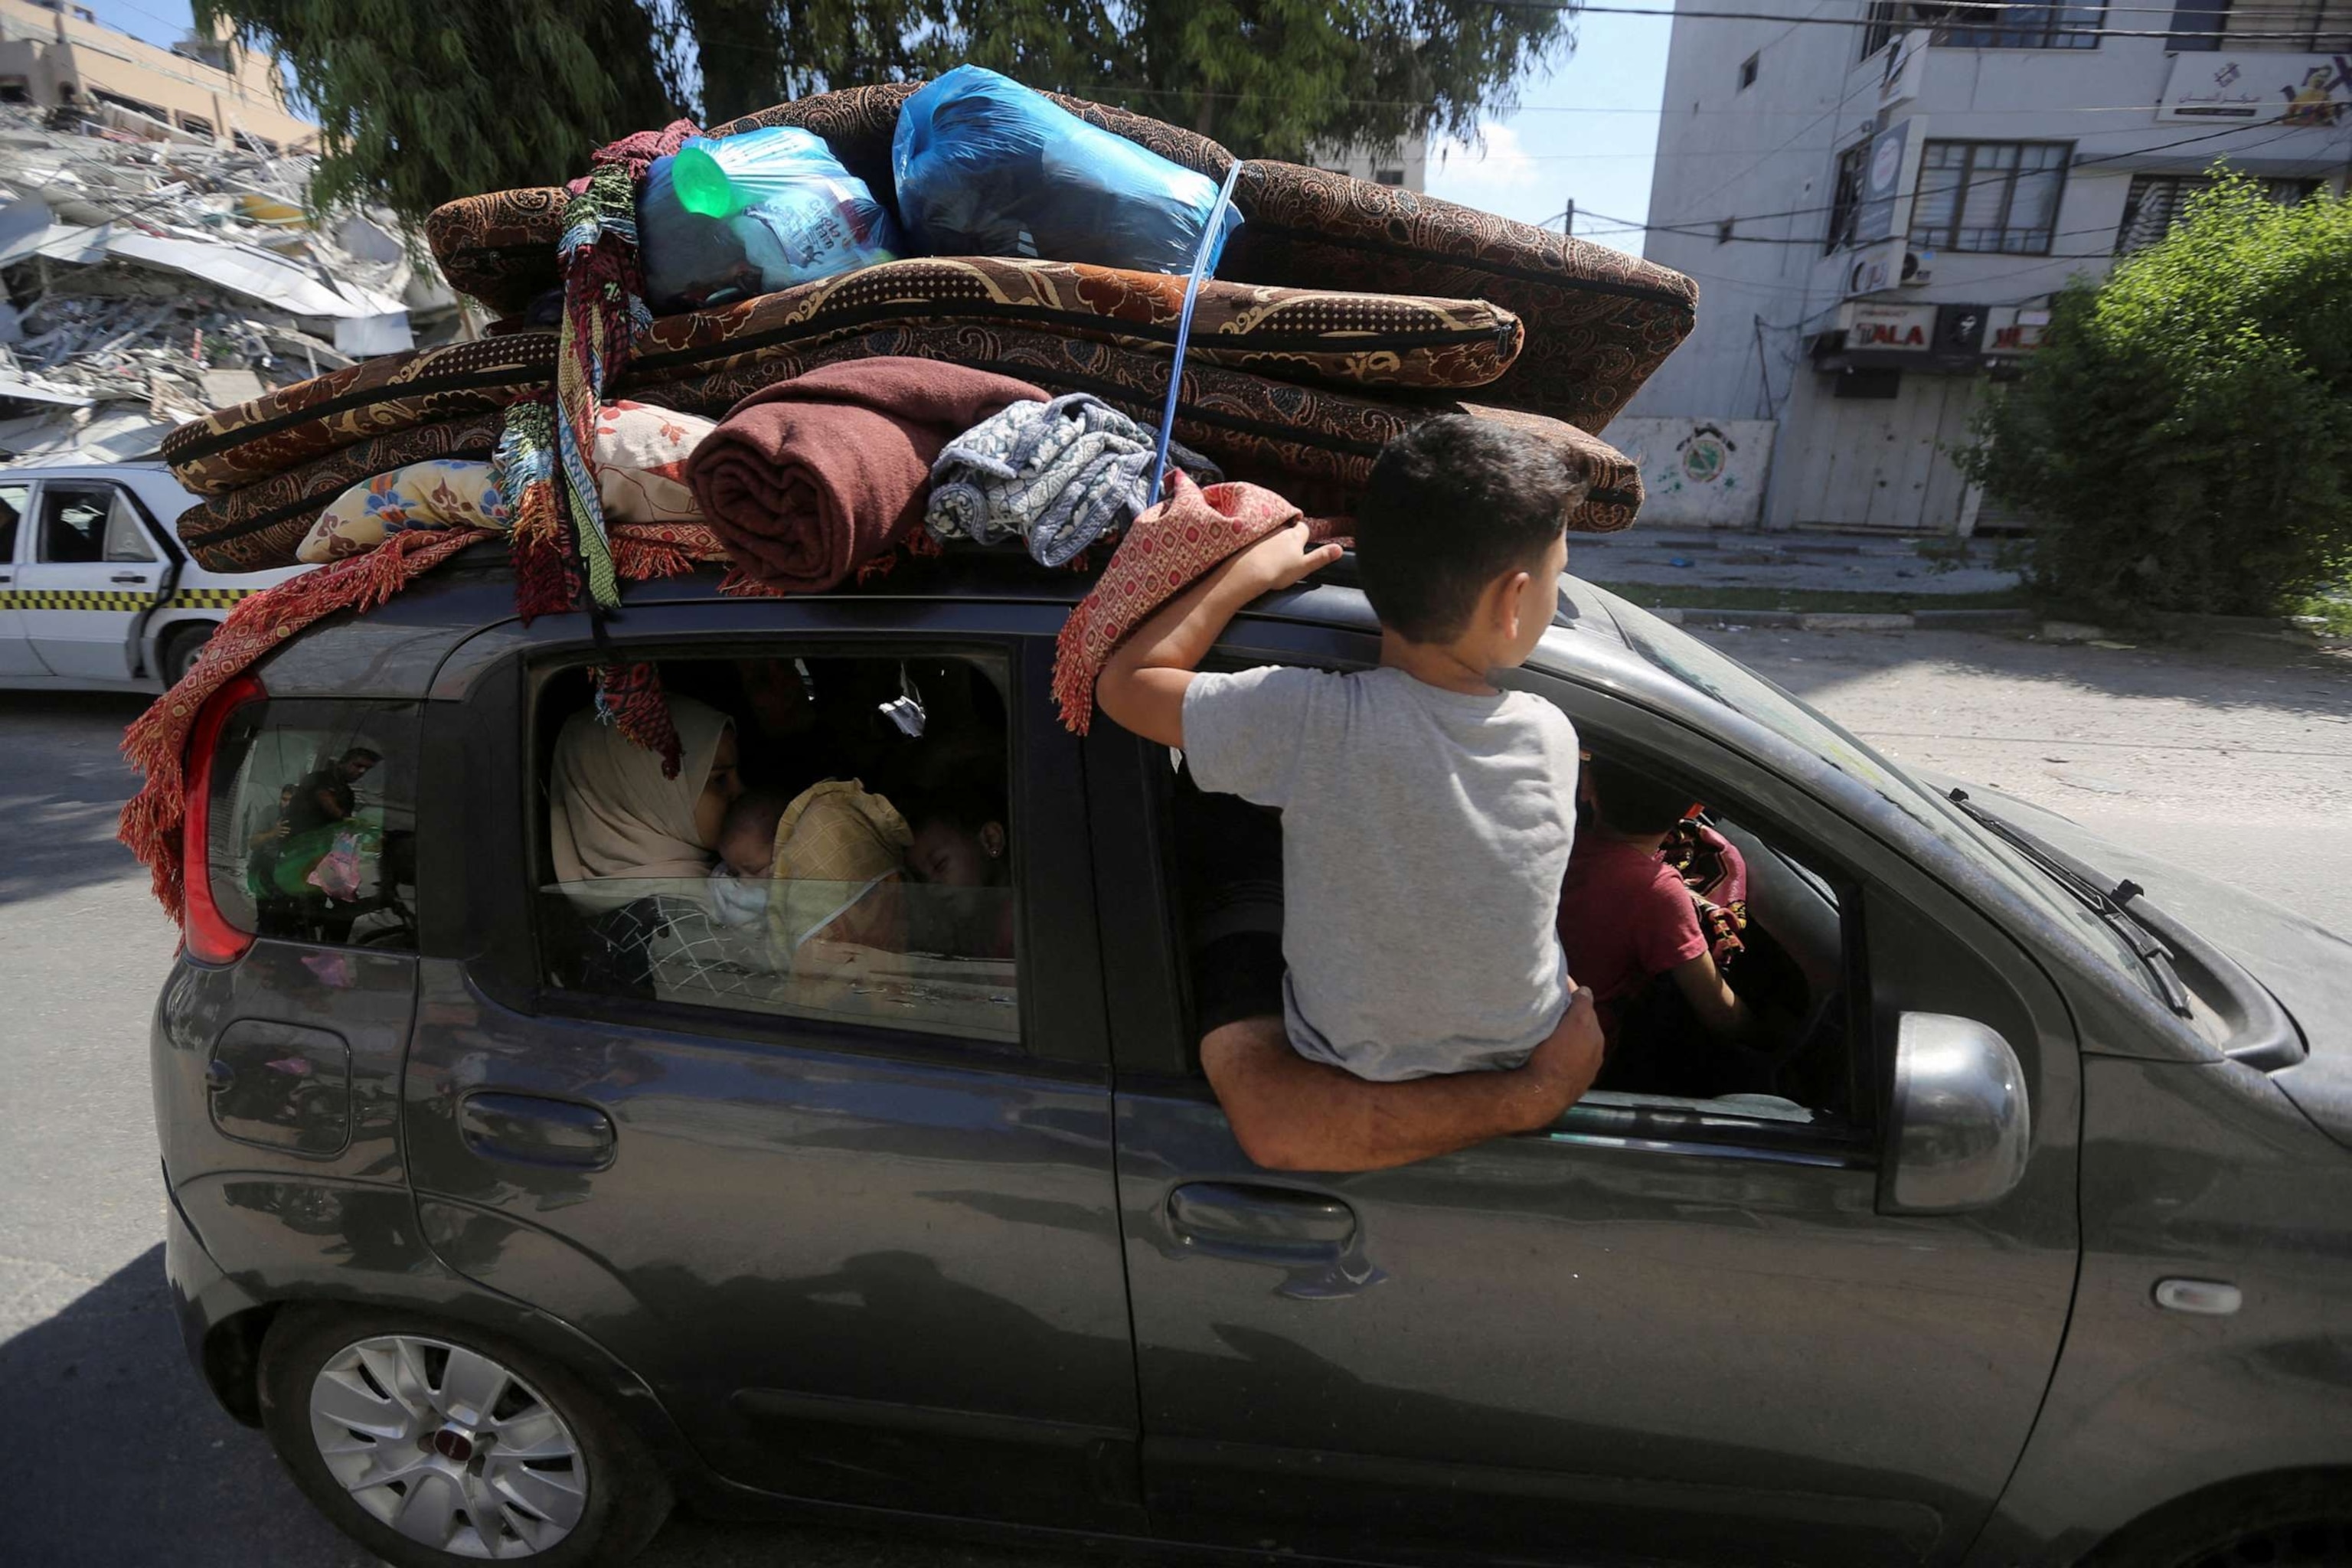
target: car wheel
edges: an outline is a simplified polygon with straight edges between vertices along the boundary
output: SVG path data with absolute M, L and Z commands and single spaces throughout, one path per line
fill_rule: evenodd
M 177 684 L 191 669 L 208 644 L 215 628 L 212 624 L 207 623 L 181 628 L 173 632 L 167 640 L 161 658 L 162 678 L 167 688 Z
M 263 1350 L 259 1378 L 265 1427 L 304 1494 L 345 1534 L 397 1568 L 526 1558 L 547 1568 L 619 1564 L 636 1555 L 667 1517 L 670 1486 L 640 1442 L 569 1373 L 546 1359 L 474 1331 L 403 1313 L 292 1314 L 274 1324 Z
M 2352 1480 L 2333 1475 L 2293 1476 L 2255 1493 L 2238 1489 L 2185 1503 L 2126 1530 L 2085 1560 L 2091 1565 L 2139 1568 L 2294 1568 L 2297 1565 L 2337 1565 L 2352 1563 Z

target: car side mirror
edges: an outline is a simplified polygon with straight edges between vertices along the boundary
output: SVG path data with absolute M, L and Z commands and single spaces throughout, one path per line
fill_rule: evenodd
M 1947 1214 L 1989 1207 L 2012 1190 L 2025 1173 L 2031 1144 L 2031 1111 L 2024 1074 L 2015 1052 L 2000 1033 L 1975 1020 L 1945 1014 L 1903 1013 L 1898 1023 L 1893 1100 L 1892 1157 L 1881 1174 L 1879 1208 L 1885 1213 Z

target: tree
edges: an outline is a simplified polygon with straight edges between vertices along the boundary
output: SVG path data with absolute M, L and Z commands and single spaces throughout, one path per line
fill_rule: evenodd
M 664 124 L 674 116 L 652 16 L 631 0 L 193 0 L 198 27 L 228 23 L 241 44 L 274 52 L 321 127 L 322 152 L 310 195 L 321 211 L 352 198 L 378 199 L 411 221 L 454 197 L 513 186 L 554 184 L 582 173 L 593 148 L 626 131 Z
M 457 196 L 511 186 L 553 184 L 579 174 L 595 145 L 688 111 L 707 124 L 830 87 L 932 74 L 969 59 L 1041 89 L 1062 90 L 1191 126 L 1245 156 L 1300 156 L 1314 147 L 1384 142 L 1413 132 L 1468 136 L 1484 113 L 1510 108 L 1516 84 L 1569 39 L 1566 11 L 1454 0 L 194 0 L 200 26 L 226 22 L 246 46 L 276 52 L 321 124 L 323 149 L 313 200 L 323 207 L 351 196 L 381 200 L 410 220 Z
M 2121 261 L 2103 284 L 2075 280 L 2056 300 L 2046 336 L 2020 379 L 1978 416 L 1976 447 L 1960 456 L 1964 468 L 1997 499 L 2033 511 L 2044 525 L 2035 547 L 2035 575 L 2057 596 L 2123 616 L 2168 610 L 2263 614 L 2342 580 L 2352 564 L 2352 201 L 2317 195 L 2290 207 L 2267 200 L 2258 182 L 2227 174 L 2189 205 L 2184 221 L 2164 240 Z

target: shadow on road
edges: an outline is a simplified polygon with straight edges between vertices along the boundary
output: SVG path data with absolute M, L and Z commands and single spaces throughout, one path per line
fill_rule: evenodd
M 159 1244 L 40 1323 L 0 1345 L 0 1471 L 12 1477 L 6 1531 L 9 1560 L 29 1563 L 178 1564 L 189 1568 L 242 1568 L 263 1563 L 323 1568 L 373 1561 L 317 1517 L 284 1474 L 261 1435 L 239 1426 L 218 1408 L 182 1351 Z
M 142 710 L 148 700 L 134 694 L 0 693 L 0 815 L 10 826 L 9 851 L 0 868 L 0 904 L 142 876 L 142 868 L 115 837 L 120 807 L 138 782 L 117 751 L 122 729 Z
M 0 1344 L 0 1473 L 9 1478 L 5 1560 L 33 1564 L 107 1564 L 110 1568 L 367 1568 L 376 1561 L 330 1526 L 292 1485 L 260 1433 L 240 1426 L 220 1410 L 182 1349 L 159 1244 L 31 1329 Z M 638 1562 L 639 1568 L 1127 1568 L 1163 1559 L 984 1544 L 911 1532 L 710 1521 L 677 1514 Z

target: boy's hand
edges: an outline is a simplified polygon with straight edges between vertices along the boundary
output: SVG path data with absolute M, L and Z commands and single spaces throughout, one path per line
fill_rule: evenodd
M 1310 545 L 1307 526 L 1302 519 L 1271 533 L 1234 558 L 1228 579 L 1239 589 L 1246 589 L 1250 597 L 1287 587 L 1341 557 L 1343 548 L 1335 542 Z

